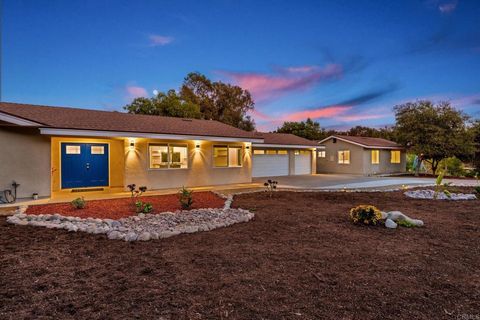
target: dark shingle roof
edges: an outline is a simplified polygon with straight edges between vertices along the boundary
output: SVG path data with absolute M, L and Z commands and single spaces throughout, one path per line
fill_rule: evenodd
M 193 135 L 204 136 L 213 136 L 235 138 L 255 138 L 254 133 L 245 131 L 217 121 L 211 120 L 187 119 L 169 117 L 131 114 L 120 112 L 105 111 L 75 108 L 44 106 L 24 104 L 0 102 L 0 112 L 38 123 L 40 127 L 66 129 L 130 132 L 160 134 Z
M 271 133 L 255 132 L 256 137 L 264 139 L 264 144 L 292 145 L 310 146 L 315 147 L 319 145 L 314 141 L 303 138 L 292 134 L 280 133 Z

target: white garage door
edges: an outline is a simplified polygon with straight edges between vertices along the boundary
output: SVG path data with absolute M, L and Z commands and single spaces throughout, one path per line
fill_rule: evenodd
M 288 154 L 253 154 L 252 172 L 252 176 L 255 177 L 281 176 L 285 176 L 289 174 L 289 161 Z
M 302 175 L 311 174 L 311 152 L 309 151 L 304 151 L 297 154 L 295 154 L 295 166 L 294 164 L 295 171 L 295 175 Z

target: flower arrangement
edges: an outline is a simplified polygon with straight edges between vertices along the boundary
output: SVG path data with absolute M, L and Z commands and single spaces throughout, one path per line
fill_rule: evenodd
M 355 207 L 350 210 L 350 220 L 355 224 L 376 225 L 382 218 L 380 210 L 374 206 L 370 205 L 360 205 Z

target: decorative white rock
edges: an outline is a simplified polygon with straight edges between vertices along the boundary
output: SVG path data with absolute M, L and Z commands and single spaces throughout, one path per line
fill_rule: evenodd
M 157 214 L 141 214 L 117 220 L 93 218 L 66 217 L 59 214 L 31 215 L 25 214 L 26 207 L 18 210 L 16 214 L 7 218 L 8 223 L 20 225 L 27 225 L 57 229 L 64 229 L 70 232 L 75 232 L 79 231 L 94 234 L 106 234 L 108 239 L 112 239 L 128 241 L 147 241 L 153 239 L 158 239 L 171 237 L 183 233 L 192 233 L 211 230 L 232 225 L 236 223 L 249 222 L 255 215 L 247 210 L 239 209 L 232 209 L 233 195 L 223 196 L 225 200 L 225 206 L 221 209 L 213 208 L 188 210 L 173 212 L 168 212 Z
M 410 190 L 403 193 L 408 197 L 416 199 L 427 199 L 446 200 L 450 200 L 454 201 L 461 200 L 476 200 L 477 198 L 475 194 L 452 193 L 448 195 L 443 192 L 437 192 L 437 194 L 434 190 L 427 189 L 423 190 Z
M 387 218 L 385 221 L 385 227 L 392 229 L 398 228 L 397 227 L 397 223 L 396 223 L 391 219 Z

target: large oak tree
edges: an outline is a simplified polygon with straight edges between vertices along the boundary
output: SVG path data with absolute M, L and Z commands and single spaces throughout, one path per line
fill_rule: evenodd
M 435 174 L 442 159 L 455 156 L 460 159 L 470 158 L 474 150 L 473 139 L 471 132 L 467 127 L 469 117 L 460 111 L 452 107 L 449 102 L 441 102 L 435 105 L 429 101 L 417 101 L 395 106 L 396 125 L 394 129 L 394 133 L 396 141 L 402 144 L 410 151 L 423 156 L 426 162 L 430 164 L 434 175 Z
M 178 93 L 171 89 L 166 93 L 159 93 L 157 97 L 149 98 L 135 98 L 132 103 L 124 107 L 129 113 L 159 115 L 177 117 L 196 118 L 217 120 L 222 122 L 244 130 L 251 131 L 255 129 L 255 125 L 253 120 L 247 113 L 254 109 L 254 102 L 249 92 L 238 86 L 227 84 L 220 81 L 212 81 L 205 76 L 199 73 L 189 73 L 185 79 Z

